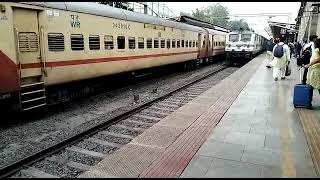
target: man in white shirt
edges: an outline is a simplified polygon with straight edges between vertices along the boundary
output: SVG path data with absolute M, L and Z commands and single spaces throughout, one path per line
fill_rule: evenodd
M 284 37 L 280 37 L 279 40 L 280 41 L 275 47 L 274 45 L 273 52 L 272 50 L 274 56 L 273 69 L 273 77 L 276 82 L 281 76 L 281 79 L 285 79 L 286 66 L 290 60 L 290 49 L 288 45 L 284 43 Z M 277 51 L 279 47 L 281 47 L 282 45 L 282 51 L 283 53 L 281 57 L 277 57 L 277 52 L 274 51 Z

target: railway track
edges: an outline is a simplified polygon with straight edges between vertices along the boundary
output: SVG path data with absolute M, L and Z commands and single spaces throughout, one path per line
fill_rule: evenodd
M 124 145 L 128 143 L 137 136 L 153 125 L 202 93 L 224 78 L 224 77 L 217 82 L 217 77 L 219 73 L 225 72 L 231 74 L 228 70 L 227 66 L 220 65 L 215 71 L 198 78 L 190 83 L 184 84 L 170 92 L 160 97 L 145 103 L 138 107 L 130 111 L 124 113 L 106 122 L 82 132 L 56 144 L 13 163 L 1 169 L 0 170 L 0 177 L 15 177 L 24 178 L 33 177 L 37 178 L 54 177 L 68 177 L 72 178 L 77 176 L 99 162 L 105 156 L 112 153 Z

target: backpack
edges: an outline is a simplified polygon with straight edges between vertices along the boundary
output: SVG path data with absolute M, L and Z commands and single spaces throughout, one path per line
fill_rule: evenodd
M 298 66 L 302 66 L 304 64 L 308 64 L 310 63 L 310 59 L 312 55 L 312 49 L 310 45 L 309 47 L 305 49 L 302 53 L 301 57 L 297 59 L 297 64 Z
M 284 52 L 283 45 L 276 45 L 275 49 L 274 50 L 274 57 L 281 58 L 283 56 Z

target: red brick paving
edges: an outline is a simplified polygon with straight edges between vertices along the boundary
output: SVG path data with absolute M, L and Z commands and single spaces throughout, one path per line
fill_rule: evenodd
M 185 131 L 182 134 L 175 142 L 164 151 L 160 157 L 156 160 L 147 168 L 138 176 L 144 178 L 149 177 L 153 178 L 157 177 L 166 178 L 177 178 L 181 174 L 192 158 L 210 134 L 212 129 L 216 126 L 241 91 L 246 85 L 250 78 L 260 64 L 261 64 L 262 60 L 258 58 L 253 60 L 233 74 L 226 78 L 219 86 L 220 91 L 224 92 L 209 109 L 205 112 Z

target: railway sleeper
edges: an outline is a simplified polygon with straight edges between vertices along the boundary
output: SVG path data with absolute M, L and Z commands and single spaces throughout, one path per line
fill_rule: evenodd
M 105 154 L 93 151 L 92 151 L 85 149 L 75 146 L 71 146 L 71 147 L 66 148 L 66 150 L 79 153 L 91 156 L 97 158 L 103 159 L 105 156 Z
M 146 115 L 138 114 L 136 114 L 131 117 L 141 118 L 148 119 L 155 121 L 160 121 L 162 118 L 155 117 Z
M 33 167 L 29 167 L 26 169 L 21 170 L 21 174 L 23 175 L 27 175 L 31 176 L 35 178 L 61 178 L 58 176 L 52 175 L 38 169 Z
M 81 171 L 85 171 L 89 170 L 92 166 L 76 162 L 67 160 L 62 158 L 58 156 L 54 156 L 56 155 L 52 156 L 48 158 L 46 158 L 47 160 L 56 162 L 60 164 L 66 165 L 73 168 L 77 169 Z
M 161 106 L 165 106 L 178 109 L 178 108 L 182 107 L 174 104 L 166 104 L 161 102 L 156 104 L 153 106 L 157 106 L 157 105 Z
M 135 131 L 142 132 L 146 130 L 143 128 L 136 128 L 124 125 L 114 124 L 116 125 L 112 125 L 112 127 L 116 127 L 130 130 L 131 131 Z
M 105 135 L 112 136 L 120 138 L 124 138 L 129 139 L 131 140 L 135 138 L 134 136 L 121 134 L 115 133 L 108 131 L 102 131 L 98 133 Z
M 122 145 L 117 143 L 114 143 L 102 140 L 95 138 L 89 137 L 91 138 L 85 139 L 83 140 L 86 141 L 87 141 L 95 143 L 102 145 L 113 147 L 120 148 L 122 147 Z
M 133 123 L 142 125 L 151 126 L 156 123 L 149 123 L 135 120 L 126 119 L 125 121 L 124 119 L 124 122 Z

